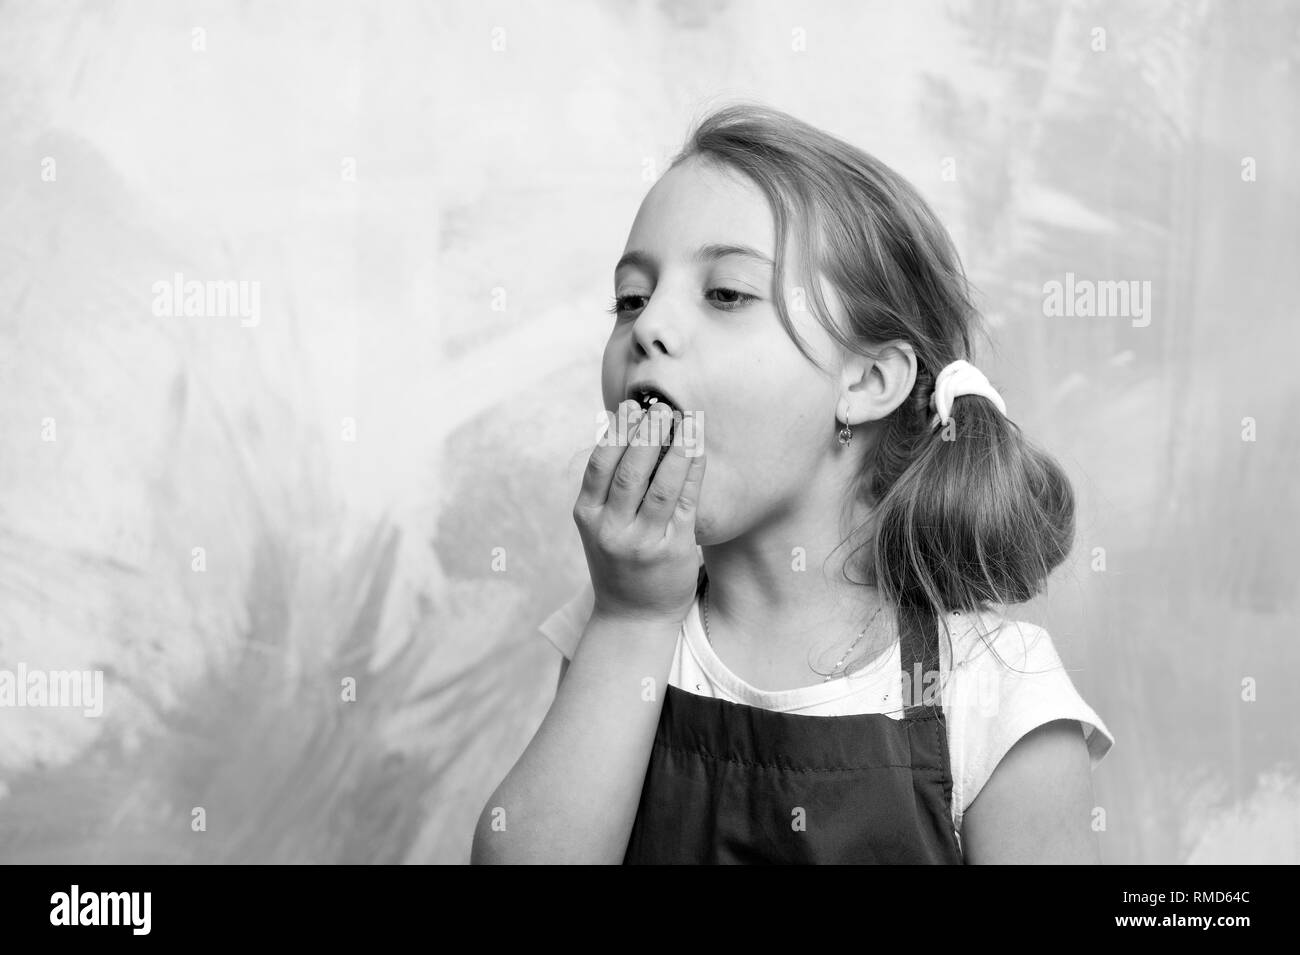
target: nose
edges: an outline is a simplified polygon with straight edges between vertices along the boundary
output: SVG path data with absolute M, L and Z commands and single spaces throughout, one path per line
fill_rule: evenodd
M 679 354 L 682 345 L 683 333 L 679 318 L 674 318 L 674 310 L 667 296 L 661 293 L 652 298 L 635 321 L 633 331 L 633 340 L 638 351 L 643 357 L 650 357 L 658 353 L 675 356 Z

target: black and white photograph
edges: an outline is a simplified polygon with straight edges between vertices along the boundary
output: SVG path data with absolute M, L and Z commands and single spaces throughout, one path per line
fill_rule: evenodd
M 57 889 L 22 921 L 149 935 L 149 886 L 235 866 L 745 865 L 1268 866 L 1300 863 L 1300 521 L 1296 267 L 1300 260 L 1300 4 L 1292 0 L 815 0 L 258 0 L 10 0 L 0 13 L 0 864 L 45 867 Z M 1099 924 L 1248 928 L 1251 905 L 1239 878 L 1140 879 L 1097 890 L 1085 905 Z M 133 867 L 120 900 L 102 867 Z

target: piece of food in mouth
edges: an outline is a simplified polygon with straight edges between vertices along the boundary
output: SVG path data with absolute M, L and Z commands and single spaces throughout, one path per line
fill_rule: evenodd
M 650 408 L 657 404 L 662 404 L 669 409 L 670 413 L 677 411 L 663 396 L 652 390 L 647 390 L 639 393 L 636 397 L 638 402 L 644 411 L 648 412 Z M 676 415 L 669 421 L 669 429 L 667 437 L 667 443 L 664 444 L 659 456 L 660 462 L 670 447 L 675 433 L 676 423 Z
M 652 390 L 641 391 L 637 396 L 637 400 L 643 410 L 648 410 L 655 404 L 662 403 L 671 409 L 671 405 L 663 396 Z

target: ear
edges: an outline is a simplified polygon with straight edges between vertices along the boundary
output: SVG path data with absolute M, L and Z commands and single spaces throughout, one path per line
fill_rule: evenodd
M 885 418 L 904 402 L 912 392 L 917 376 L 918 362 L 911 344 L 903 340 L 883 344 L 875 350 L 875 357 L 854 354 L 846 359 L 841 372 L 840 393 L 837 410 L 840 420 L 849 425 L 856 425 Z

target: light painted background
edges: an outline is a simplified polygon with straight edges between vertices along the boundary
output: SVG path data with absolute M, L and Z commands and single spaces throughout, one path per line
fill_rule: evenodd
M 1297 676 L 1296 301 L 1300 6 L 1294 3 L 976 3 L 572 2 L 554 3 L 9 3 L 0 10 L 0 667 L 103 668 L 108 699 L 101 720 L 59 710 L 0 709 L 0 861 L 466 861 L 478 809 L 529 739 L 552 695 L 558 658 L 534 626 L 579 586 L 586 568 L 570 515 L 595 410 L 612 270 L 641 197 L 696 118 L 733 97 L 761 98 L 865 147 L 915 181 L 951 226 L 989 315 L 996 349 L 980 358 L 1024 427 L 1067 465 L 1080 496 L 1079 544 L 1048 595 L 1021 614 L 1049 628 L 1079 687 L 1119 738 L 1095 778 L 1107 862 L 1300 861 Z M 1041 286 L 1065 275 L 1153 283 L 1153 321 L 1045 318 Z M 188 278 L 260 281 L 262 319 L 154 316 L 151 285 L 179 271 Z M 358 680 L 357 702 L 340 702 L 340 681 Z M 190 831 L 196 806 L 207 810 L 207 832 Z M 207 572 L 192 571 L 192 548 L 205 548 Z M 956 160 L 956 182 L 941 179 L 943 157 Z M 1256 159 L 1257 180 L 1242 181 L 1243 158 Z M 356 419 L 356 441 L 342 440 L 342 418 Z M 1243 679 L 1257 680 L 1257 700 L 1242 701 Z M 43 419 L 55 418 L 57 441 L 42 441 Z

